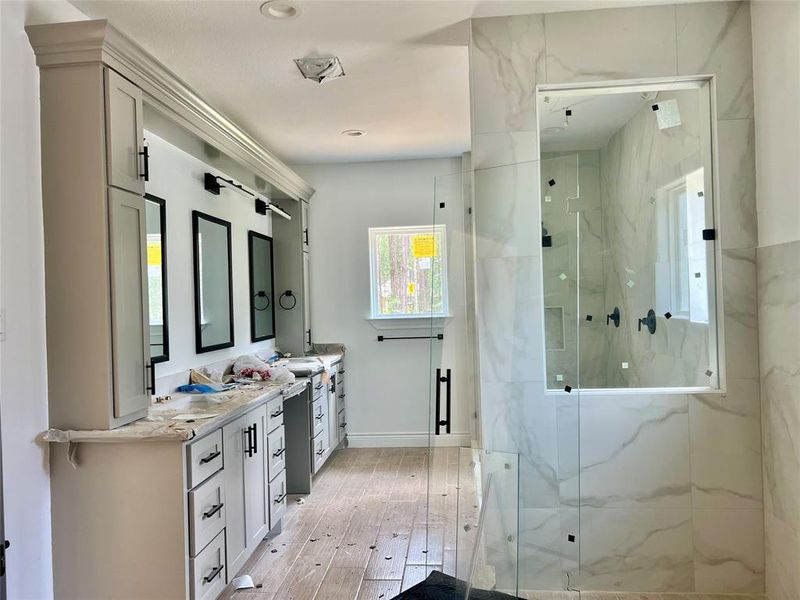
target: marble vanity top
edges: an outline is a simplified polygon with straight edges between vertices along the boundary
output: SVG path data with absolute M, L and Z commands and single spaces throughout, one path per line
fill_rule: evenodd
M 120 442 L 143 441 L 187 441 L 219 428 L 224 423 L 246 412 L 251 408 L 281 395 L 290 396 L 295 394 L 308 384 L 308 378 L 297 375 L 296 382 L 282 385 L 265 382 L 246 384 L 220 393 L 208 394 L 172 394 L 170 401 L 150 406 L 147 417 L 112 430 L 72 430 L 50 429 L 38 436 L 44 442 Z M 308 369 L 310 376 L 328 369 L 343 358 L 343 354 L 319 354 L 290 359 Z
M 267 383 L 248 384 L 223 392 L 211 394 L 174 394 L 169 401 L 151 406 L 147 417 L 112 430 L 70 430 L 50 429 L 39 436 L 45 442 L 120 442 L 143 441 L 187 441 L 219 428 L 223 423 L 239 416 L 254 406 L 261 404 L 281 395 L 290 396 L 295 394 L 308 384 L 308 378 L 299 378 L 293 383 L 279 385 Z

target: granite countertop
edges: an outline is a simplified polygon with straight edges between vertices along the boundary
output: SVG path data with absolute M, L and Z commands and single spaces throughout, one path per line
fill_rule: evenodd
M 176 394 L 167 402 L 151 405 L 147 417 L 112 430 L 70 430 L 50 429 L 39 437 L 45 442 L 120 442 L 143 441 L 187 441 L 218 428 L 224 423 L 246 412 L 252 407 L 282 395 L 292 396 L 308 384 L 308 379 L 298 377 L 295 382 L 281 385 L 265 383 L 243 385 L 223 392 L 210 394 Z
M 38 436 L 45 442 L 116 442 L 147 441 L 187 441 L 219 428 L 224 423 L 243 414 L 252 407 L 269 401 L 281 395 L 292 396 L 308 384 L 308 378 L 298 376 L 294 383 L 278 384 L 265 382 L 244 384 L 226 391 L 212 394 L 193 394 L 175 393 L 168 402 L 150 405 L 147 417 L 112 430 L 74 430 L 50 429 Z M 292 360 L 306 364 L 311 363 L 320 367 L 311 369 L 311 375 L 328 369 L 343 358 L 343 354 L 319 354 Z

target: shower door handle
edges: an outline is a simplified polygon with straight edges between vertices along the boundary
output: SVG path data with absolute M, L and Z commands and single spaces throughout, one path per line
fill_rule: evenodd
M 445 432 L 449 434 L 451 430 L 450 418 L 451 410 L 451 369 L 446 369 L 446 376 L 441 376 L 441 368 L 436 368 L 436 403 L 435 426 L 435 434 L 440 436 L 440 427 L 446 427 Z M 441 384 L 446 383 L 445 401 L 446 419 L 441 419 Z

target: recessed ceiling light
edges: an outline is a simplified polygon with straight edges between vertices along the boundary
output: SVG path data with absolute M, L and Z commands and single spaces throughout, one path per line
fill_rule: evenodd
M 341 134 L 346 136 L 353 137 L 359 137 L 365 135 L 365 133 L 363 130 L 353 129 L 349 129 L 342 131 Z
M 295 18 L 300 14 L 300 10 L 291 2 L 287 0 L 270 0 L 260 5 L 260 12 L 266 17 L 285 20 Z

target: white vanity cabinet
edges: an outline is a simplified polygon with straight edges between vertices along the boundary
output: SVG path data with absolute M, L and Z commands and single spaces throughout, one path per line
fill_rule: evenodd
M 225 454 L 224 474 L 226 495 L 227 533 L 227 558 L 228 568 L 232 573 L 238 571 L 269 530 L 269 520 L 267 510 L 267 450 L 265 442 L 264 431 L 267 418 L 267 411 L 264 405 L 249 412 L 223 427 L 223 443 Z
M 79 444 L 76 469 L 67 462 L 67 444 L 51 444 L 51 487 L 56 501 L 53 506 L 53 565 L 56 597 L 104 600 L 111 598 L 214 600 L 270 532 L 278 535 L 286 508 L 286 443 L 282 416 L 285 395 L 260 400 L 191 440 L 153 438 L 118 440 L 102 438 L 105 443 L 86 441 Z M 289 400 L 301 404 L 295 393 Z

